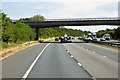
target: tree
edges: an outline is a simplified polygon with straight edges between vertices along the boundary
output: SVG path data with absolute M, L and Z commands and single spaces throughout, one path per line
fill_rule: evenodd
M 118 27 L 115 31 L 114 33 L 115 39 L 120 39 L 120 27 Z

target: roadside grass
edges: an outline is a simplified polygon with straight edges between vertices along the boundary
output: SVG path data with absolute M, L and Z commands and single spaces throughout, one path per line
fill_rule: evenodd
M 97 43 L 90 41 L 88 41 L 89 44 L 96 45 L 96 46 L 106 48 L 117 51 L 120 49 L 120 47 L 109 45 L 101 43 Z M 78 39 L 78 40 L 83 41 L 83 40 Z M 85 42 L 85 41 L 84 40 L 84 42 Z
M 8 43 L 8 44 L 4 42 L 2 42 L 2 50 L 1 48 L 2 53 L 0 55 L 1 56 L 0 59 L 1 60 L 6 58 L 22 50 L 32 46 L 35 45 L 39 44 L 39 42 L 37 41 L 30 41 L 32 42 L 27 42 L 23 43 L 23 41 L 20 45 L 20 43 Z M 54 37 L 52 38 L 45 39 L 41 38 L 41 40 L 46 41 L 54 39 Z M 39 40 L 40 40 L 40 39 L 39 38 Z

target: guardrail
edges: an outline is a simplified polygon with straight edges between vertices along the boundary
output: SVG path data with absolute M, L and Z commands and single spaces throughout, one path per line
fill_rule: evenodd
M 100 41 L 94 40 L 82 39 L 83 41 L 96 43 L 101 44 L 108 45 L 120 48 L 120 42 L 119 41 L 115 42 L 110 42 Z

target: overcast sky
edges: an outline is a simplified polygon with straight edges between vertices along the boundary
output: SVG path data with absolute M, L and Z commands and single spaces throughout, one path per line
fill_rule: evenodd
M 43 16 L 48 19 L 52 19 L 69 18 L 85 18 L 108 17 L 117 17 L 118 15 L 118 2 L 119 0 L 87 0 L 3 0 L 2 3 L 2 8 L 3 12 L 7 14 L 11 19 L 15 19 L 31 17 L 37 14 L 39 14 Z M 117 28 L 117 26 L 70 26 L 66 28 L 69 28 L 78 29 L 91 31 L 94 32 L 108 28 L 113 29 L 113 28 Z

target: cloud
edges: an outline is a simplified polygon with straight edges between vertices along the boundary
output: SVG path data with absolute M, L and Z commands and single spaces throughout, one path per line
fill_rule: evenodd
M 116 17 L 118 14 L 117 10 L 117 6 L 115 6 L 114 5 L 112 6 L 116 8 L 116 10 L 111 10 L 110 13 L 107 9 L 109 9 L 109 7 L 106 9 L 102 8 L 101 10 L 100 8 L 100 10 L 96 8 L 100 7 L 104 7 L 102 6 L 106 7 L 106 5 L 113 3 L 111 2 L 61 2 L 62 5 L 64 5 L 64 7 L 59 9 L 55 8 L 57 9 L 53 12 L 48 13 L 50 14 L 45 14 L 45 17 L 50 18 L 76 18 L 80 17 L 78 18 L 85 17 Z M 115 5 L 117 4 L 116 2 Z
M 12 17 L 11 15 L 9 16 L 13 19 L 17 19 L 21 17 L 28 17 L 34 14 L 34 15 L 36 14 L 40 14 L 44 16 L 44 17 L 49 19 L 56 18 L 54 19 L 65 18 L 82 18 L 103 17 L 114 17 L 118 16 L 118 14 L 117 5 L 119 0 L 98 0 L 100 1 L 96 0 L 68 0 L 70 1 L 66 0 L 39 0 L 33 1 L 35 0 L 17 0 L 19 2 L 23 2 L 21 1 L 25 2 L 27 2 L 23 4 L 28 4 L 28 2 L 40 2 L 36 4 L 32 3 L 33 4 L 29 3 L 33 6 L 26 6 L 28 7 L 29 7 L 31 12 L 28 11 L 27 15 L 26 16 L 24 12 L 22 16 L 16 14 L 18 13 L 12 15 Z M 79 26 L 81 27 L 77 26 L 73 26 L 75 27 L 68 27 L 70 28 L 86 30 L 89 30 L 93 32 L 97 31 L 101 29 L 112 28 L 112 29 L 118 27 L 116 26 Z M 26 7 L 25 5 L 24 8 L 22 7 L 21 6 L 22 10 L 27 8 Z M 7 0 L 3 0 L 3 2 L 6 1 L 11 2 Z M 16 0 L 11 0 L 11 1 L 16 2 Z M 28 14 L 32 13 L 31 14 L 31 15 Z M 9 13 L 7 14 L 9 15 Z M 42 4 L 39 4 L 40 3 Z

